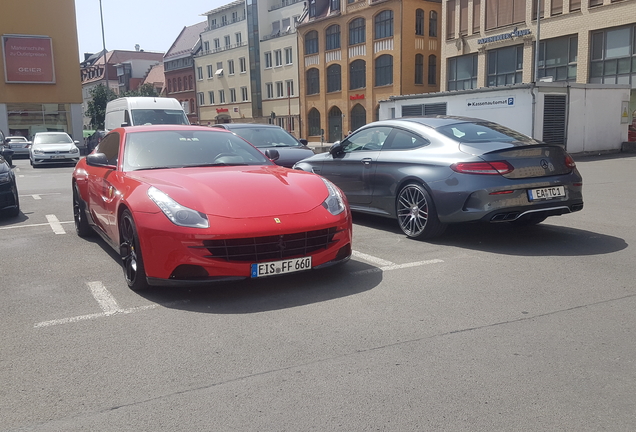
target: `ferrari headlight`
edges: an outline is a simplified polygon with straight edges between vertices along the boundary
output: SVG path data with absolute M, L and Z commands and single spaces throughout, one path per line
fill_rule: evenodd
M 147 193 L 150 198 L 162 211 L 170 221 L 177 225 L 186 227 L 201 228 L 207 228 L 210 226 L 206 216 L 199 212 L 181 205 L 175 201 L 166 194 L 155 187 L 150 187 Z
M 325 201 L 321 204 L 333 215 L 337 215 L 343 212 L 345 208 L 344 200 L 340 191 L 334 184 L 324 178 L 321 177 L 327 188 L 329 194 Z

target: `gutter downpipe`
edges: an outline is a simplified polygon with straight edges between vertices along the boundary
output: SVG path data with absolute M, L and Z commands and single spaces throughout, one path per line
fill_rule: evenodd
M 538 84 L 539 80 L 538 78 L 540 42 L 540 2 L 543 0 L 537 0 L 537 13 L 536 17 L 537 21 L 536 40 L 535 45 L 534 78 L 533 87 L 531 92 L 533 101 L 532 120 L 533 136 L 536 140 L 536 126 L 535 122 L 537 117 L 536 112 L 536 99 L 538 95 Z M 536 89 L 537 94 L 534 93 Z

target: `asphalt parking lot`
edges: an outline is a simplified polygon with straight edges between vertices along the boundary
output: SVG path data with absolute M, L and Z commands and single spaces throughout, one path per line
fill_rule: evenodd
M 520 230 L 503 225 L 451 227 L 444 236 L 429 243 L 406 239 L 394 221 L 359 215 L 354 216 L 354 254 L 351 262 L 336 268 L 195 289 L 158 288 L 139 294 L 126 287 L 116 254 L 99 238 L 84 240 L 74 234 L 70 180 L 73 167 L 32 168 L 26 159 L 15 160 L 22 214 L 16 219 L 0 219 L 1 284 L 3 328 L 0 338 L 0 431 L 158 430 L 315 431 L 337 430 L 440 431 L 634 430 L 636 426 L 635 362 L 636 300 L 634 273 L 636 230 L 636 155 L 614 155 L 576 160 L 584 179 L 585 208 L 579 213 L 551 218 L 539 226 Z

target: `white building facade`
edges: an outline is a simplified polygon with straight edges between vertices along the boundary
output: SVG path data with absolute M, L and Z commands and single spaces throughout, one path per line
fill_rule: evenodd
M 303 9 L 303 3 L 295 0 L 238 0 L 206 13 L 208 26 L 201 35 L 201 51 L 195 57 L 195 74 L 200 124 L 233 123 L 274 123 L 297 135 L 299 129 L 298 60 L 295 24 Z

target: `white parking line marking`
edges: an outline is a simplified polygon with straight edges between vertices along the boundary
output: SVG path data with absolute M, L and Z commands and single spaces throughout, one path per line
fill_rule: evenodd
M 388 261 L 357 251 L 353 250 L 355 251 L 352 252 L 354 257 L 359 258 L 374 264 L 382 266 L 389 266 L 394 265 L 394 263 L 389 261 Z
M 35 328 L 47 327 L 51 326 L 71 323 L 116 315 L 124 315 L 146 310 L 154 309 L 162 305 L 155 303 L 148 305 L 125 309 L 120 308 L 116 300 L 101 282 L 96 281 L 86 283 L 93 296 L 98 303 L 103 312 L 83 315 L 67 318 L 46 321 L 34 324 Z M 175 305 L 189 302 L 189 300 L 183 300 L 166 303 L 162 306 L 169 307 Z
M 419 266 L 433 264 L 438 263 L 442 263 L 445 261 L 438 259 L 433 259 L 431 260 L 421 261 L 409 263 L 401 264 L 392 264 L 387 266 L 374 268 L 352 272 L 349 274 L 356 275 L 360 275 L 387 271 L 400 269 Z
M 110 292 L 106 289 L 102 282 L 97 281 L 95 282 L 89 282 L 88 285 L 91 292 L 96 300 L 99 304 L 102 309 L 104 313 L 113 313 L 118 312 L 122 310 L 117 303 L 117 302 Z
M 66 232 L 62 226 L 60 222 L 55 215 L 46 215 L 47 220 L 48 220 L 51 227 L 55 234 L 66 234 Z
M 31 197 L 36 200 L 40 200 L 42 196 L 55 195 L 61 195 L 61 193 L 44 193 L 42 194 L 24 194 L 19 196 L 22 197 Z
M 19 228 L 31 227 L 46 226 L 50 226 L 50 223 L 46 222 L 48 223 L 35 224 L 15 225 L 14 226 L 0 227 L 0 230 L 14 229 Z M 62 224 L 70 224 L 75 222 L 73 221 L 65 221 L 61 222 L 58 223 Z

